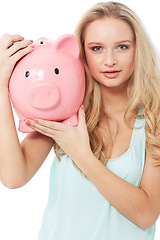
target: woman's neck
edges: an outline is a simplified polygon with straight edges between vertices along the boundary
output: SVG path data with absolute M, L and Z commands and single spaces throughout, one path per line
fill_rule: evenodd
M 112 116 L 121 112 L 125 112 L 128 106 L 128 101 L 127 90 L 127 86 L 126 88 L 123 84 L 123 87 L 111 88 L 110 88 L 103 86 L 101 87 L 102 101 L 103 107 L 105 112 Z

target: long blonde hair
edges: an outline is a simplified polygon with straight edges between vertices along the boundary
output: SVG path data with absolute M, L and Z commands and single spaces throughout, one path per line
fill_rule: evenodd
M 90 139 L 91 148 L 96 157 L 105 164 L 110 155 L 112 148 L 112 137 L 111 137 L 108 129 L 106 129 L 107 143 L 108 141 L 107 152 L 107 157 L 104 153 L 104 145 L 101 132 L 100 123 L 103 118 L 109 117 L 103 111 L 101 95 L 99 84 L 94 80 L 89 71 L 85 55 L 84 46 L 86 28 L 95 20 L 106 17 L 120 19 L 128 23 L 132 29 L 134 34 L 136 44 L 135 67 L 132 76 L 130 77 L 127 91 L 129 102 L 127 110 L 124 117 L 124 121 L 129 125 L 128 120 L 128 116 L 141 117 L 145 117 L 146 150 L 149 155 L 155 159 L 154 165 L 160 165 L 160 151 L 158 147 L 160 147 L 160 143 L 157 137 L 160 131 L 160 72 L 158 64 L 158 60 L 150 40 L 145 31 L 142 23 L 138 16 L 129 8 L 123 4 L 116 2 L 103 2 L 95 5 L 84 14 L 76 29 L 75 34 L 79 41 L 81 56 L 84 65 L 86 77 L 86 89 L 84 102 L 86 117 L 86 122 Z M 143 114 L 139 116 L 136 113 L 136 109 L 141 106 L 143 109 Z M 59 148 L 55 143 L 55 149 L 56 155 L 60 154 Z

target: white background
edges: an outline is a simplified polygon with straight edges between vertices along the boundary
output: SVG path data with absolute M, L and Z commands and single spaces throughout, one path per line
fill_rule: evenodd
M 73 33 L 74 30 L 82 14 L 94 4 L 98 2 L 97 0 L 82 0 L 78 1 L 72 0 L 30 0 L 26 1 L 20 0 L 12 0 L 14 1 L 6 0 L 0 1 L 0 35 L 7 33 L 13 34 L 17 33 L 28 39 L 35 40 L 40 37 L 46 37 L 51 39 L 55 39 L 61 35 L 67 33 Z M 54 155 L 53 150 L 52 150 L 42 167 L 29 183 L 20 189 L 10 190 L 6 188 L 0 183 L 0 240 L 37 240 L 37 233 L 40 226 L 43 213 L 48 197 L 48 185 L 50 168 Z M 141 18 L 144 23 L 149 34 L 158 52 L 160 49 L 160 38 L 159 29 L 160 17 L 158 0 L 147 1 L 145 0 L 119 0 L 120 2 L 125 4 L 132 8 Z M 160 220 L 158 220 L 155 240 L 160 240 Z M 26 135 L 18 132 L 21 141 Z M 15 116 L 16 125 L 18 125 L 18 118 Z

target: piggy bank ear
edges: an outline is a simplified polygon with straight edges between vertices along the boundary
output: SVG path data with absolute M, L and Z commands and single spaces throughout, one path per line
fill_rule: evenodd
M 51 48 L 53 48 L 57 50 L 62 50 L 71 54 L 78 59 L 79 57 L 79 46 L 78 41 L 76 37 L 70 34 L 66 34 L 62 36 L 56 40 L 53 44 Z

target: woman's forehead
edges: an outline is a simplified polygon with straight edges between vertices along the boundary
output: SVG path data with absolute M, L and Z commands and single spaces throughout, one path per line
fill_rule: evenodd
M 133 41 L 134 36 L 133 31 L 129 24 L 125 21 L 120 19 L 110 18 L 104 18 L 102 19 L 98 19 L 89 24 L 86 30 L 85 35 L 85 40 L 88 41 L 95 41 L 100 42 L 104 39 L 105 40 L 110 40 L 115 42 L 118 41 Z

